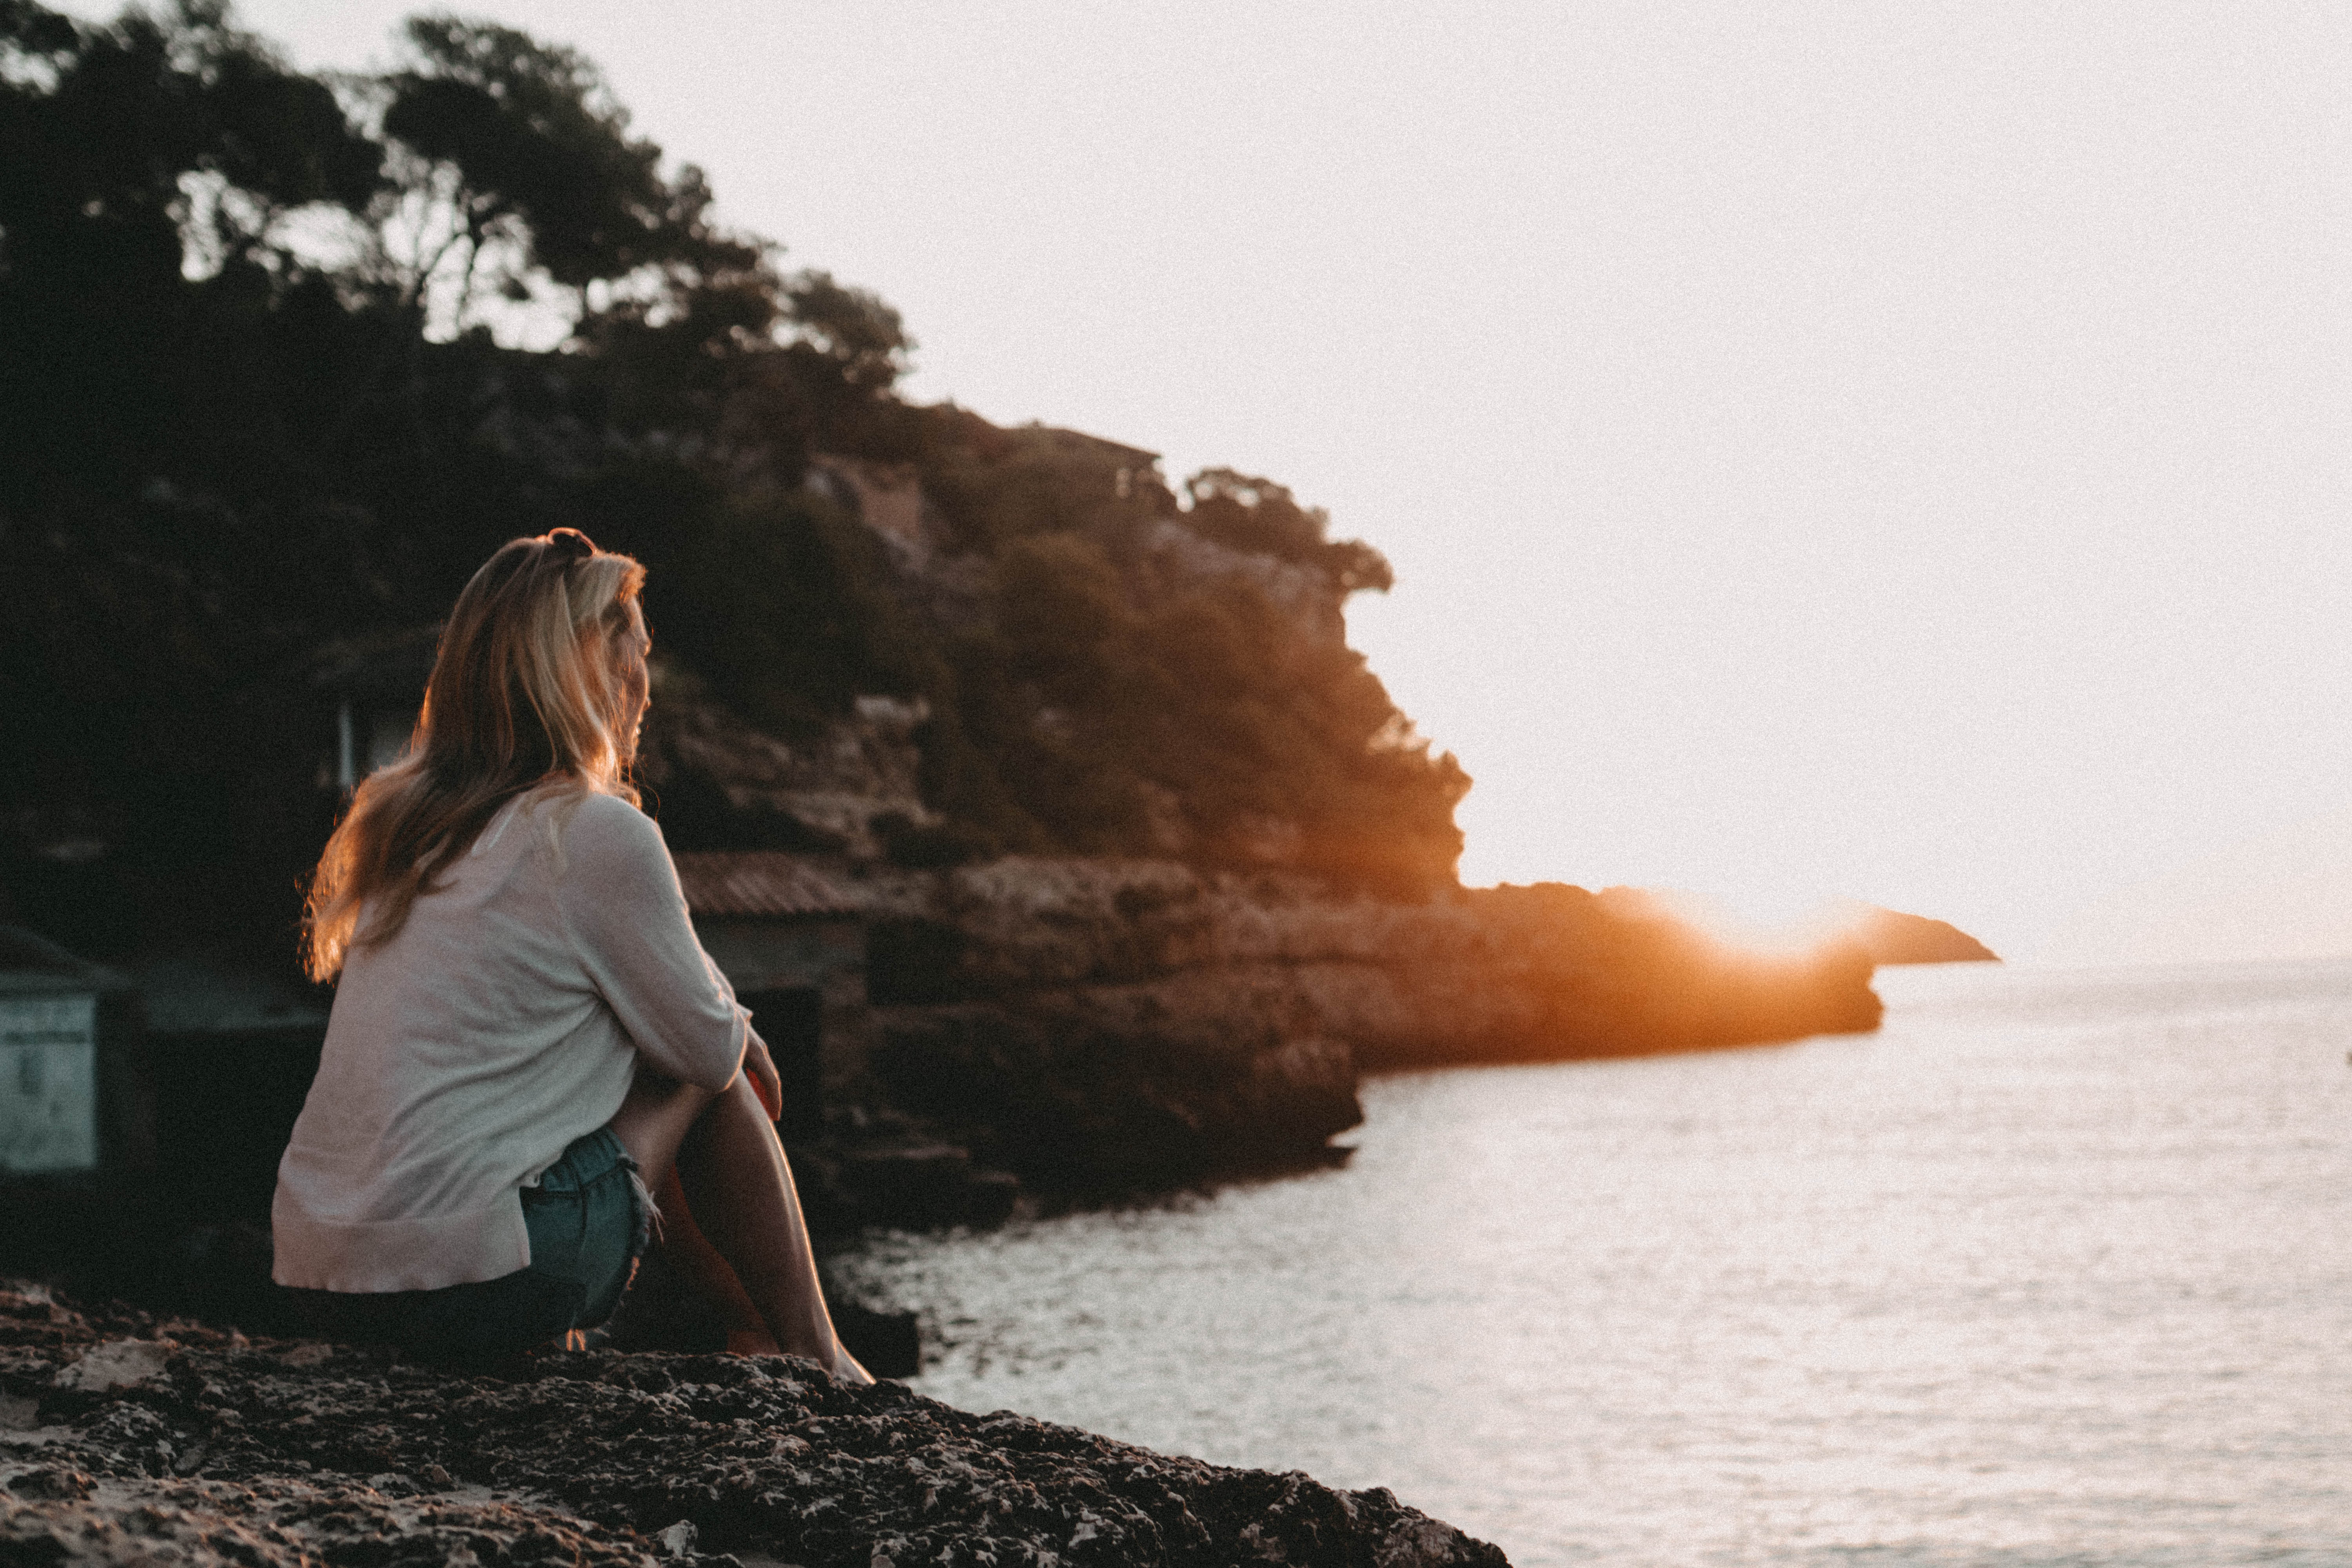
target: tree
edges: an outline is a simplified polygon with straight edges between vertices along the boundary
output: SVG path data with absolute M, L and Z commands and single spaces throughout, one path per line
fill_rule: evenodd
M 840 285 L 826 270 L 809 270 L 793 277 L 786 289 L 791 316 L 810 346 L 837 367 L 843 383 L 868 395 L 886 392 L 907 369 L 907 355 L 916 344 L 905 331 L 898 312 L 869 290 Z
M 1327 539 L 1328 514 L 1319 508 L 1302 508 L 1285 486 L 1224 468 L 1211 468 L 1195 475 L 1185 483 L 1191 508 L 1187 521 L 1195 533 L 1235 549 L 1316 567 L 1327 573 L 1343 594 L 1364 590 L 1385 592 L 1393 585 L 1391 568 L 1377 550 L 1358 541 Z
M 212 0 L 85 24 L 29 0 L 0 0 L 0 568 L 14 595 L 0 627 L 0 898 L 194 922 L 201 908 L 275 943 L 331 798 L 315 790 L 320 699 L 300 672 L 323 642 L 429 622 L 499 541 L 567 522 L 648 562 L 656 631 L 689 675 L 743 718 L 803 744 L 877 692 L 921 699 L 919 780 L 933 817 L 885 832 L 903 854 L 932 860 L 1004 850 L 1183 855 L 1206 864 L 1287 865 L 1405 890 L 1446 880 L 1461 771 L 1421 744 L 1342 634 L 1347 595 L 1388 584 L 1386 563 L 1275 482 L 1219 469 L 1194 477 L 1182 504 L 1146 451 L 1065 430 L 1005 426 L 896 395 L 913 342 L 887 303 L 821 270 L 782 273 L 775 245 L 719 228 L 699 172 L 667 169 L 583 57 L 512 29 L 436 15 L 408 24 L 402 62 L 382 78 L 323 79 L 294 71 Z M 817 453 L 851 457 L 919 479 L 922 546 L 902 552 L 804 479 Z M 540 302 L 535 345 L 489 331 L 514 293 Z
M 149 468 L 180 397 L 181 350 L 218 311 L 283 296 L 317 274 L 289 230 L 290 215 L 323 205 L 340 212 L 368 202 L 378 184 L 382 147 L 349 124 L 327 86 L 290 69 L 263 43 L 232 26 L 218 0 L 186 0 L 155 17 L 131 11 L 109 26 L 78 24 L 29 0 L 9 0 L 0 15 L 0 410 L 7 486 L 21 490 L 46 471 L 123 476 Z
M 712 195 L 701 171 L 690 164 L 665 176 L 658 145 L 630 134 L 628 112 L 612 99 L 593 64 L 572 49 L 541 42 L 518 29 L 443 15 L 414 16 L 404 26 L 411 61 L 383 81 L 382 131 L 399 149 L 397 193 L 378 213 L 380 232 L 405 306 L 429 305 L 442 332 L 451 336 L 472 323 L 482 293 L 528 300 L 534 272 L 572 293 L 575 322 L 604 304 L 641 307 L 698 286 L 764 270 L 768 247 L 720 232 L 709 218 Z

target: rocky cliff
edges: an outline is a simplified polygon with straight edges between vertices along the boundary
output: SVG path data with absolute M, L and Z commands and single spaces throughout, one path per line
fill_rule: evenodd
M 470 1376 L 401 1362 L 382 1352 L 245 1336 L 106 1309 L 78 1310 L 33 1288 L 0 1282 L 0 1563 L 229 1565 L 556 1563 L 640 1568 L 667 1563 L 869 1568 L 915 1564 L 1224 1565 L 1244 1562 L 1374 1568 L 1501 1568 L 1503 1553 L 1402 1504 L 1386 1490 L 1337 1491 L 1306 1476 L 1222 1468 L 1005 1413 L 971 1415 L 887 1383 L 862 1390 L 834 1385 L 814 1363 L 783 1358 L 563 1352 Z
M 1006 1172 L 1035 1192 L 1108 1195 L 1328 1157 L 1328 1140 L 1361 1120 L 1356 1088 L 1364 1072 L 1697 1048 L 1874 1028 L 1880 1016 L 1866 951 L 1850 942 L 1771 957 L 1719 943 L 1662 905 L 1555 884 L 1382 896 L 1288 868 L 1223 868 L 1170 858 L 1007 856 L 931 868 L 890 853 L 937 828 L 919 795 L 919 710 L 875 700 L 826 731 L 790 743 L 749 730 L 689 684 L 660 691 L 647 731 L 646 779 L 666 830 L 677 847 L 801 848 L 865 923 L 866 1015 L 854 1034 L 829 1139 L 805 1152 L 813 1199 L 835 1224 L 986 1222 L 1011 1204 Z
M 876 1095 L 1037 1185 L 1075 1187 L 1165 1184 L 1233 1167 L 1309 1161 L 1361 1116 L 1355 1088 L 1365 1071 L 1695 1048 L 1874 1028 L 1880 1016 L 1866 954 L 1849 944 L 1776 959 L 1739 953 L 1675 921 L 1625 914 L 1581 889 L 1558 885 L 1463 890 L 1412 903 L 1345 895 L 1296 875 L 1215 873 L 1171 862 L 1007 858 L 982 866 L 872 878 L 867 987 L 876 1012 L 869 1069 Z

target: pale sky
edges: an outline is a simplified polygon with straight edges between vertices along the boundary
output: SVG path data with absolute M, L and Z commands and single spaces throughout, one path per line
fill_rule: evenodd
M 1163 451 L 1171 479 L 1217 463 L 1276 478 L 1391 558 L 1396 591 L 1355 602 L 1350 632 L 1408 713 L 1471 772 L 1465 879 L 1674 885 L 1756 907 L 1845 894 L 1952 920 L 2011 955 L 2161 956 L 2119 934 L 2200 864 L 2324 895 L 2248 952 L 2352 951 L 2352 531 L 2344 527 L 2352 435 L 2351 12 L 2341 3 L 1741 4 L 1252 5 L 491 1 L 467 9 L 578 47 L 600 62 L 642 132 L 709 171 L 724 216 L 899 306 L 921 344 L 908 390 L 1011 423 L 1041 419 Z M 248 0 L 240 16 L 310 68 L 382 63 L 404 5 L 386 0 Z

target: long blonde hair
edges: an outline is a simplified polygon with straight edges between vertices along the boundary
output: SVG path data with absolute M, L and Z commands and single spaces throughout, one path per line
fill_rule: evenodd
M 638 802 L 629 777 L 636 738 L 617 652 L 645 573 L 632 557 L 601 552 L 577 530 L 558 529 L 544 536 L 513 540 L 491 556 L 463 590 L 442 632 L 422 711 L 404 755 L 362 781 L 309 882 L 304 936 L 304 968 L 321 982 L 339 973 L 351 949 L 386 942 L 402 928 L 415 901 L 467 848 L 505 803 L 543 784 L 575 795 L 592 791 Z

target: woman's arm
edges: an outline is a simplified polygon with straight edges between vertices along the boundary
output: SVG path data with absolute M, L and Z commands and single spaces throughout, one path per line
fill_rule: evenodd
M 614 797 L 592 795 L 583 800 L 562 833 L 564 865 L 558 894 L 574 950 L 593 984 L 647 1063 L 672 1078 L 715 1092 L 731 1082 L 755 1037 L 725 978 L 703 952 L 694 933 L 672 861 L 656 824 L 635 808 Z M 762 1046 L 759 1058 L 769 1077 L 775 1076 Z

